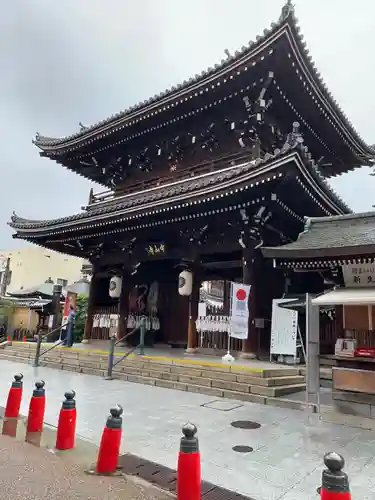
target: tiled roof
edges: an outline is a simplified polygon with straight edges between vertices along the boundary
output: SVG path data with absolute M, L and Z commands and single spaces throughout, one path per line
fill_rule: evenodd
M 328 217 L 310 218 L 306 219 L 305 228 L 296 241 L 279 247 L 270 247 L 262 249 L 263 255 L 266 257 L 288 259 L 307 257 L 324 257 L 327 251 L 335 251 L 339 256 L 341 251 L 347 254 L 347 249 L 352 249 L 354 255 L 357 249 L 361 249 L 368 248 L 372 246 L 375 248 L 375 212 L 365 212 L 367 213 L 352 214 Z
M 43 228 L 69 223 L 73 224 L 78 223 L 82 224 L 93 219 L 124 215 L 129 212 L 144 212 L 149 205 L 172 203 L 176 199 L 189 198 L 200 195 L 206 195 L 225 187 L 229 190 L 231 183 L 237 182 L 248 174 L 254 175 L 261 170 L 267 172 L 267 165 L 271 169 L 275 162 L 283 159 L 292 161 L 295 154 L 302 158 L 310 174 L 321 188 L 343 213 L 351 212 L 349 208 L 330 186 L 328 182 L 314 166 L 313 162 L 307 157 L 307 153 L 299 146 L 294 147 L 286 143 L 281 150 L 276 150 L 273 155 L 267 153 L 263 159 L 259 158 L 238 166 L 231 167 L 208 174 L 201 175 L 184 180 L 153 188 L 136 193 L 119 197 L 90 206 L 84 212 L 66 217 L 51 220 L 35 221 L 22 218 L 14 213 L 9 224 L 13 228 L 20 230 Z
M 212 67 L 172 88 L 167 90 L 95 124 L 88 127 L 82 126 L 79 132 L 63 138 L 52 138 L 38 134 L 33 142 L 42 150 L 57 148 L 72 141 L 86 140 L 91 143 L 97 134 L 108 135 L 111 130 L 123 128 L 123 124 L 136 117 L 148 112 L 155 114 L 168 108 L 167 104 L 171 99 L 178 98 L 181 93 L 194 92 L 214 78 L 237 70 L 240 64 L 249 60 L 256 51 L 263 46 L 267 47 L 268 42 L 271 44 L 287 31 L 288 36 L 294 38 L 296 46 L 302 57 L 302 65 L 306 67 L 321 95 L 338 119 L 361 146 L 367 155 L 375 156 L 375 150 L 363 141 L 329 91 L 325 83 L 313 62 L 300 31 L 291 0 L 287 0 L 277 23 L 272 23 L 270 29 L 265 29 L 262 36 L 257 36 L 255 42 L 251 41 L 219 64 Z
M 7 301 L 9 301 L 13 305 L 19 307 L 23 307 L 31 309 L 38 309 L 42 308 L 51 304 L 51 300 L 49 299 L 41 299 L 31 298 L 15 297 L 11 296 L 11 297 L 6 296 L 1 298 Z

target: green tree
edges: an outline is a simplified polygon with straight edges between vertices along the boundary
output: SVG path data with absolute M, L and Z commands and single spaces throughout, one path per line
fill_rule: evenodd
M 77 298 L 75 328 L 74 330 L 75 342 L 81 342 L 84 334 L 85 323 L 87 315 L 88 299 L 88 295 L 78 295 Z

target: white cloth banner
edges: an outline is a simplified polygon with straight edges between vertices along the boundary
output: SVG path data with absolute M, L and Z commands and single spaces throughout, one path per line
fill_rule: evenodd
M 231 337 L 239 339 L 246 339 L 248 336 L 248 326 L 249 316 L 248 303 L 251 286 L 237 283 L 232 283 L 232 288 L 230 320 L 230 328 L 229 333 Z

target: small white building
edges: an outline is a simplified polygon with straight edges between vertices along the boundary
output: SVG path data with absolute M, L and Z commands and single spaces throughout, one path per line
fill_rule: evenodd
M 69 284 L 77 282 L 82 276 L 81 272 L 82 270 L 83 260 L 77 257 L 71 256 L 33 245 L 7 250 L 0 250 L 0 283 L 2 283 L 2 275 L 5 271 L 8 259 L 9 259 L 9 269 L 6 290 L 8 293 L 33 287 L 37 283 L 43 283 L 48 279 L 52 280 L 54 284 L 60 284 L 64 288 Z

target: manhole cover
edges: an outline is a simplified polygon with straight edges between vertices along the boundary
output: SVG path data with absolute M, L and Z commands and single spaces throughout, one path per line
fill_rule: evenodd
M 261 424 L 257 423 L 258 422 L 246 421 L 233 421 L 235 422 L 231 422 L 231 425 L 236 428 L 243 429 L 257 429 L 261 427 Z
M 236 452 L 243 453 L 248 453 L 253 451 L 253 448 L 249 446 L 241 445 L 235 445 L 237 446 L 233 446 L 232 450 Z

